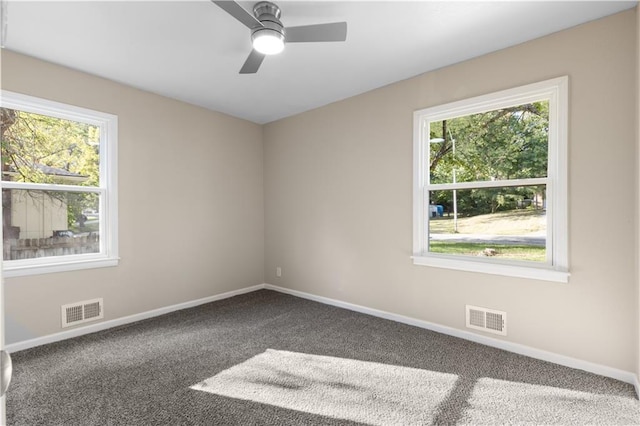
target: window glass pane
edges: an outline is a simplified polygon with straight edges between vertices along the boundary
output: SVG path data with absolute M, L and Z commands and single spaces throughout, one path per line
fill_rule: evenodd
M 549 101 L 542 101 L 445 120 L 429 122 L 429 140 L 430 182 L 434 184 L 459 182 L 486 181 L 547 177 L 549 111 Z
M 100 252 L 99 235 L 99 194 L 80 192 L 44 191 L 16 189 L 2 189 L 3 216 L 4 260 L 15 260 Z
M 2 180 L 19 182 L 48 183 L 89 186 L 99 186 L 99 154 L 100 128 L 93 125 L 5 108 L 1 108 L 2 120 Z
M 429 252 L 469 256 L 484 256 L 499 259 L 507 259 L 540 262 L 546 262 L 546 242 L 547 228 L 546 205 L 546 186 L 529 186 L 527 187 L 510 187 L 462 190 L 431 191 L 428 222 L 429 242 Z

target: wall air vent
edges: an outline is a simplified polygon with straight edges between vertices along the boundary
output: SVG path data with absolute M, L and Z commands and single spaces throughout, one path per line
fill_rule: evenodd
M 61 310 L 62 328 L 83 323 L 104 318 L 103 307 L 103 298 L 98 298 L 94 299 L 61 306 Z
M 475 306 L 466 305 L 466 327 L 491 333 L 503 335 L 507 335 L 506 316 L 506 312 L 499 311 Z

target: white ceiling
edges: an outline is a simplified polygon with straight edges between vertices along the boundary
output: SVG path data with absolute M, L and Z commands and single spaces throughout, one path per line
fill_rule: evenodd
M 282 9 L 282 21 L 285 27 L 339 21 L 348 22 L 347 42 L 341 43 L 288 44 L 283 54 L 266 58 L 256 75 L 237 74 L 251 48 L 249 30 L 209 0 L 181 1 L 105 1 L 36 2 L 8 1 L 5 48 L 97 75 L 145 90 L 260 123 L 264 123 L 295 114 L 435 69 L 510 46 L 633 7 L 637 1 L 467 1 L 365 1 L 276 1 Z M 241 6 L 250 11 L 255 1 L 240 1 Z

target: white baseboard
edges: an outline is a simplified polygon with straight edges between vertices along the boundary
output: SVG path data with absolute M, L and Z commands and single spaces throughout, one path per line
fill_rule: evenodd
M 363 306 L 276 286 L 265 283 L 264 288 L 338 307 L 402 323 L 449 335 L 537 359 L 589 372 L 622 381 L 634 385 L 636 389 L 636 394 L 640 397 L 640 384 L 637 377 L 634 373 L 558 354 L 515 343 L 505 341 L 421 320 Z
M 65 331 L 45 336 L 6 345 L 4 349 L 10 353 L 83 335 L 123 325 L 169 313 L 175 311 L 189 308 L 208 303 L 259 290 L 265 288 L 264 284 L 257 285 L 212 296 L 173 305 L 148 311 L 141 313 L 80 327 Z
M 6 345 L 5 350 L 10 353 L 91 333 L 158 316 L 175 311 L 185 309 L 262 289 L 267 289 L 326 304 L 422 328 L 456 337 L 538 359 L 612 378 L 631 384 L 636 388 L 636 394 L 640 396 L 640 382 L 636 374 L 626 371 L 542 350 L 515 343 L 509 342 L 405 316 L 333 299 L 269 284 L 259 284 L 253 286 L 208 297 L 169 306 L 145 312 L 81 327 L 37 338 Z

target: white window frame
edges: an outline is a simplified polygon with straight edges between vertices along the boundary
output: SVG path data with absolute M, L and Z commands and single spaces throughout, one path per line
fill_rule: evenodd
M 413 242 L 413 264 L 419 265 L 557 282 L 568 282 L 569 277 L 568 252 L 568 158 L 567 154 L 568 120 L 568 76 L 557 78 L 459 101 L 414 111 L 414 147 Z M 431 184 L 429 169 L 429 123 L 544 100 L 549 101 L 549 126 L 548 173 L 546 178 L 542 178 L 465 183 Z M 440 190 L 517 186 L 546 185 L 547 203 L 547 241 L 546 245 L 547 261 L 543 263 L 444 254 L 429 252 L 428 230 L 429 208 L 429 191 Z
M 116 115 L 96 111 L 13 92 L 2 90 L 0 102 L 2 107 L 90 124 L 100 128 L 99 163 L 100 187 L 83 187 L 75 185 L 51 184 L 1 181 L 0 185 L 1 189 L 18 189 L 51 191 L 90 192 L 99 194 L 100 202 L 99 214 L 100 232 L 100 252 L 75 255 L 57 256 L 18 260 L 3 260 L 4 277 L 12 277 L 104 267 L 116 266 L 119 260 L 118 253 L 118 230 L 117 161 L 118 119 Z

